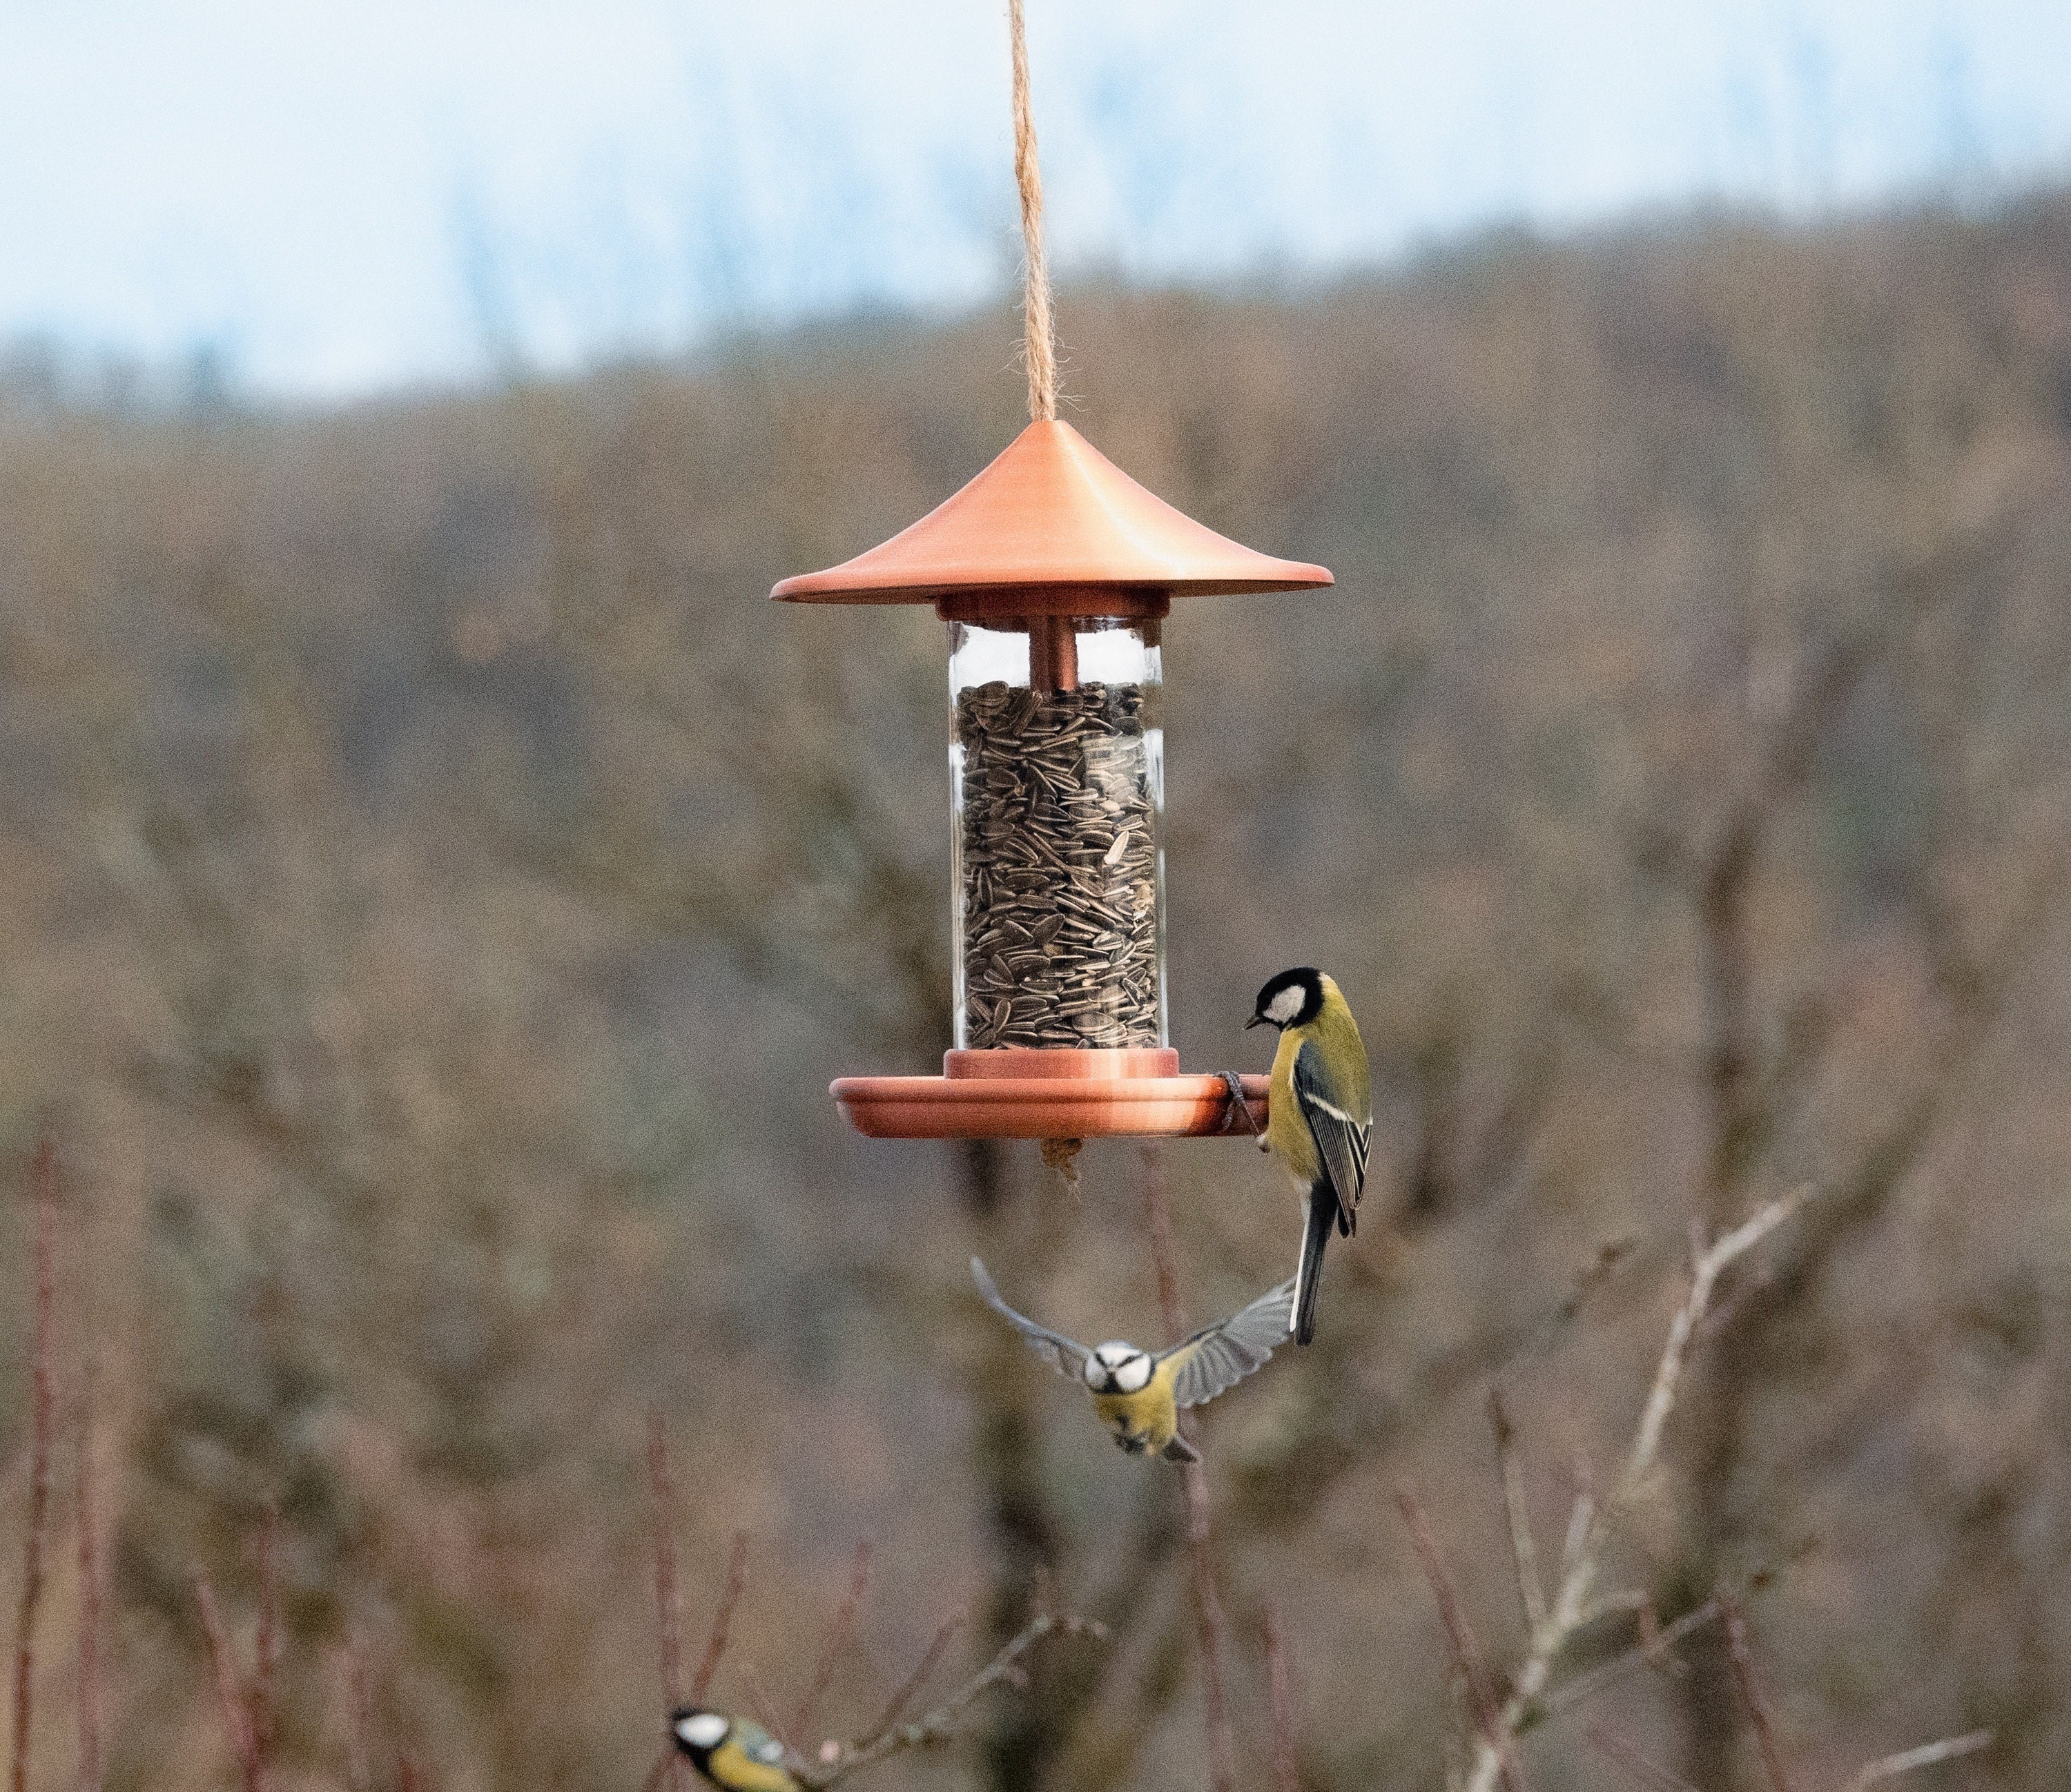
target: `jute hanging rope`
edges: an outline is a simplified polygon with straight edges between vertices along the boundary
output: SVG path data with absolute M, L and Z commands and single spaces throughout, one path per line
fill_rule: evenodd
M 1012 64 L 1012 105 L 1015 138 L 1015 159 L 1025 253 L 1023 327 L 1031 420 L 1054 420 L 1056 412 L 1056 371 L 1051 291 L 1042 233 L 1043 195 L 1031 96 L 1022 0 L 1008 0 Z

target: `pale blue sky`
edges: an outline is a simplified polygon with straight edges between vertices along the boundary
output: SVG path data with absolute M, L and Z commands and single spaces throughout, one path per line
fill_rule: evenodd
M 1004 0 L 773 0 L 722 6 L 643 0 L 372 0 L 347 8 L 293 0 L 0 0 L 0 339 L 39 334 L 85 350 L 168 362 L 212 344 L 255 388 L 323 396 L 482 375 L 504 360 L 547 367 L 682 347 L 711 327 L 881 303 L 962 306 L 998 291 L 1015 252 L 1006 117 Z M 2071 173 L 2071 6 L 2057 0 L 1463 0 L 1390 6 L 1363 0 L 1027 0 L 1036 100 L 1058 259 L 1153 277 L 1244 274 L 1266 263 L 1323 272 L 1509 219 L 1551 228 L 1713 198 L 1815 210 L 1944 184 L 1966 195 Z

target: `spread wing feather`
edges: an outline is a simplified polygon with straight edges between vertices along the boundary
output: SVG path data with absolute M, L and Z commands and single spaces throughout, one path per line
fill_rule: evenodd
M 1339 1199 L 1340 1230 L 1349 1233 L 1366 1176 L 1372 1128 L 1371 1113 L 1348 1112 L 1347 1095 L 1331 1088 L 1321 1051 L 1313 1041 L 1302 1045 L 1293 1068 L 1293 1082 L 1297 1099 Z
M 1200 1331 L 1164 1354 L 1174 1360 L 1174 1398 L 1181 1407 L 1195 1406 L 1209 1400 L 1261 1367 L 1288 1335 L 1296 1285 L 1292 1277 L 1231 1316 Z
M 1086 1347 L 1044 1327 L 1015 1310 L 1004 1301 L 982 1261 L 974 1256 L 970 1265 L 974 1281 L 984 1302 L 1019 1332 L 1025 1343 L 1036 1355 L 1067 1378 L 1082 1379 L 1090 1351 Z

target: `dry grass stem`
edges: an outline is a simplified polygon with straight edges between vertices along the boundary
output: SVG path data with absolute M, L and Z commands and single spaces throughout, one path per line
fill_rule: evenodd
M 96 1367 L 89 1363 L 84 1381 L 78 1431 L 76 1491 L 76 1532 L 80 1607 L 77 1635 L 76 1697 L 80 1792 L 100 1792 L 102 1780 L 99 1642 L 101 1624 L 102 1580 L 99 1544 L 94 1416 L 98 1376 Z
M 894 1694 L 876 1721 L 862 1735 L 855 1745 L 859 1748 L 876 1742 L 894 1726 L 938 1664 L 949 1644 L 966 1621 L 960 1616 L 946 1620 L 937 1632 L 917 1667 Z
M 1514 1430 L 1499 1391 L 1491 1387 L 1488 1397 L 1488 1408 L 1503 1491 L 1514 1566 L 1528 1638 L 1536 1635 L 1545 1622 L 1545 1596 L 1539 1571 L 1536 1544 L 1521 1474 L 1514 1446 Z
M 243 1792 L 262 1792 L 265 1778 L 253 1722 L 212 1586 L 205 1572 L 197 1569 L 194 1577 L 197 1605 L 211 1659 L 224 1737 L 239 1769 Z
M 1395 1495 L 1447 1631 L 1455 1667 L 1464 1679 L 1473 1712 L 1478 1748 L 1495 1749 L 1499 1774 L 1509 1792 L 1523 1792 L 1524 1778 L 1513 1746 L 1514 1737 L 1504 1729 L 1486 1663 L 1421 1506 L 1406 1490 L 1397 1489 Z
M 1913 1770 L 1976 1753 L 1989 1746 L 1993 1739 L 1993 1732 L 1981 1730 L 1922 1745 L 1880 1758 L 1866 1764 L 1850 1782 L 1846 1792 L 1863 1792 L 1876 1783 Z
M 1686 1782 L 1642 1756 L 1630 1745 L 1601 1726 L 1591 1725 L 1585 1733 L 1592 1744 L 1610 1758 L 1627 1769 L 1633 1775 L 1659 1792 L 1695 1792 Z
M 847 1589 L 830 1622 L 814 1673 L 792 1720 L 791 1732 L 802 1740 L 809 1735 L 810 1724 L 831 1683 L 841 1652 L 847 1643 L 868 1583 L 872 1551 L 866 1540 L 857 1545 Z
M 736 1531 L 732 1539 L 727 1576 L 706 1648 L 687 1694 L 690 1704 L 703 1704 L 726 1646 L 732 1620 L 744 1586 L 749 1537 L 745 1531 Z
M 1720 1608 L 1716 1601 L 1708 1601 L 1665 1626 L 1658 1627 L 1638 1646 L 1564 1683 L 1540 1701 L 1540 1713 L 1548 1717 L 1585 1703 L 1637 1667 L 1664 1663 L 1680 1641 L 1717 1618 Z
M 1726 1270 L 1797 1212 L 1805 1197 L 1802 1191 L 1768 1204 L 1738 1227 L 1709 1245 L 1695 1239 L 1690 1286 L 1674 1317 L 1628 1452 L 1607 1503 L 1600 1506 L 1585 1479 L 1578 1494 L 1563 1556 L 1560 1579 L 1543 1626 L 1538 1626 L 1492 1733 L 1479 1740 L 1466 1792 L 1490 1792 L 1504 1773 L 1509 1745 L 1539 1711 L 1562 1650 L 1593 1612 L 1596 1581 L 1610 1525 L 1644 1495 L 1657 1470 L 1663 1436 L 1676 1401 L 1693 1336 L 1709 1308 L 1716 1284 Z
M 995 1685 L 1021 1683 L 1023 1657 L 1037 1643 L 1052 1634 L 1104 1642 L 1107 1634 L 1104 1625 L 1073 1617 L 1044 1615 L 1035 1617 L 977 1673 L 955 1690 L 941 1704 L 915 1722 L 888 1728 L 872 1740 L 843 1747 L 831 1761 L 799 1769 L 798 1776 L 808 1787 L 826 1788 L 858 1769 L 896 1753 L 940 1741 L 953 1733 L 958 1719 L 974 1702 Z
M 34 1310 L 31 1361 L 32 1380 L 28 1503 L 24 1523 L 24 1568 L 18 1603 L 13 1690 L 10 1771 L 11 1792 L 27 1792 L 35 1676 L 35 1630 L 43 1585 L 49 1504 L 53 1396 L 51 1363 L 56 1166 L 54 1142 L 46 1137 L 38 1146 L 32 1168 Z
M 1269 1601 L 1264 1614 L 1271 1707 L 1274 1782 L 1276 1792 L 1299 1792 L 1299 1777 L 1293 1716 L 1291 1679 L 1282 1623 L 1277 1605 Z

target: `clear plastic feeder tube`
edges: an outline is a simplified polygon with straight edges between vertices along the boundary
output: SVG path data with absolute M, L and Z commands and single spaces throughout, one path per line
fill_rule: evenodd
M 1161 827 L 1163 804 L 1159 622 L 1038 617 L 986 625 L 952 623 L 949 676 L 952 716 L 955 1042 L 958 1048 L 1156 1048 L 1167 1044 Z

